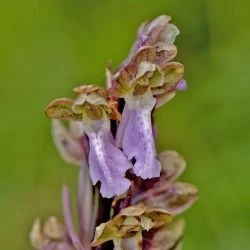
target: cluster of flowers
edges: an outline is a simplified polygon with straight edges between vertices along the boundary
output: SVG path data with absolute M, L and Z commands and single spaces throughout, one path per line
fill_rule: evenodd
M 51 217 L 41 225 L 39 218 L 34 222 L 30 235 L 32 246 L 39 250 L 68 250 L 73 249 L 88 250 L 92 249 L 157 250 L 174 250 L 181 249 L 184 224 L 183 220 L 173 220 L 174 216 L 180 214 L 188 208 L 197 200 L 198 194 L 197 190 L 193 185 L 175 181 L 185 169 L 186 164 L 182 157 L 174 151 L 165 151 L 157 154 L 155 146 L 155 139 L 156 135 L 152 120 L 153 111 L 173 98 L 178 90 L 186 90 L 186 83 L 183 78 L 184 68 L 182 64 L 175 62 L 169 62 L 177 55 L 177 49 L 174 43 L 175 39 L 179 32 L 176 26 L 170 23 L 170 16 L 160 16 L 150 22 L 143 23 L 138 31 L 137 39 L 128 57 L 119 67 L 116 71 L 112 72 L 110 68 L 106 68 L 106 80 L 107 90 L 93 85 L 84 85 L 74 89 L 77 95 L 75 99 L 62 98 L 54 100 L 47 106 L 46 113 L 48 117 L 52 118 L 52 135 L 59 152 L 65 161 L 79 166 L 78 193 L 78 200 L 79 234 L 75 229 L 72 220 L 69 189 L 64 185 L 62 195 L 63 205 L 64 225 L 56 217 Z M 60 120 L 66 120 L 70 125 L 66 128 Z

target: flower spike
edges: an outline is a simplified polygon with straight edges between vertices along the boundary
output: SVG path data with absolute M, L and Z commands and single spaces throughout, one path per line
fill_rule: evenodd
M 142 24 L 137 33 L 137 38 L 128 56 L 116 70 L 112 72 L 110 63 L 106 69 L 106 89 L 93 85 L 83 85 L 73 89 L 77 96 L 75 99 L 60 98 L 53 101 L 46 107 L 46 115 L 52 119 L 52 134 L 54 142 L 60 155 L 65 162 L 79 166 L 77 200 L 78 232 L 74 226 L 71 210 L 69 188 L 64 184 L 62 199 L 63 205 L 64 224 L 55 217 L 51 217 L 42 224 L 39 219 L 35 220 L 30 235 L 31 245 L 37 250 L 103 250 L 107 249 L 140 250 L 182 250 L 183 241 L 184 221 L 173 218 L 191 207 L 198 200 L 198 189 L 192 184 L 176 181 L 186 168 L 186 162 L 176 151 L 168 150 L 157 154 L 155 143 L 155 139 L 158 135 L 157 130 L 152 118 L 155 109 L 172 100 L 179 91 L 185 91 L 188 83 L 183 79 L 184 73 L 184 67 L 181 63 L 170 61 L 177 55 L 177 49 L 174 44 L 176 36 L 180 33 L 177 27 L 170 23 L 171 17 L 163 15 Z M 69 126 L 65 126 L 62 120 L 67 122 Z

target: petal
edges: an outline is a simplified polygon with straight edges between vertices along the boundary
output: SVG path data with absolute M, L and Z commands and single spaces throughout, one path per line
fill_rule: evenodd
M 120 66 L 116 72 L 113 77 L 113 81 L 112 86 L 108 91 L 108 95 L 111 96 L 117 96 L 124 97 L 129 90 L 131 90 L 131 80 L 135 78 L 137 73 L 137 70 L 141 62 L 145 61 L 149 62 L 153 62 L 155 57 L 156 57 L 156 50 L 154 47 L 150 46 L 151 47 L 143 47 L 139 49 L 127 60 Z
M 154 72 L 156 69 L 156 65 L 146 61 L 142 61 L 139 65 L 137 71 L 136 78 L 139 78 L 150 72 Z
M 185 91 L 186 90 L 188 86 L 185 80 L 183 79 L 179 81 L 176 87 L 176 89 L 180 90 L 181 91 Z
M 164 84 L 161 86 L 157 86 L 152 89 L 153 95 L 157 97 L 159 95 L 161 95 L 167 92 L 168 93 L 175 90 L 176 87 L 178 83 L 182 80 L 184 73 L 184 66 L 181 64 L 176 62 L 172 62 L 170 63 L 169 63 L 162 68 L 162 71 L 164 75 Z
M 186 163 L 182 156 L 175 151 L 174 151 L 168 150 L 170 151 L 164 151 L 159 154 L 158 157 L 161 163 L 162 167 L 162 172 L 159 180 L 155 183 L 154 187 L 158 187 L 162 190 L 171 185 L 175 181 L 179 178 L 179 177 L 184 171 L 186 167 Z
M 62 123 L 61 121 L 57 120 L 52 120 L 52 131 L 51 131 L 53 139 L 58 151 L 62 158 L 65 162 L 77 165 L 80 165 L 81 162 L 86 160 L 84 153 L 79 140 L 78 140 L 70 134 L 70 133 Z
M 41 249 L 43 250 L 58 250 L 58 244 L 56 242 L 52 242 L 50 243 L 45 247 Z M 65 247 L 64 250 L 66 249 Z
M 57 244 L 57 241 L 54 245 L 54 247 L 52 244 L 51 248 L 45 249 L 43 250 L 73 250 L 77 248 L 75 248 L 66 241 L 63 242 L 58 242 Z
M 180 249 L 183 237 L 185 222 L 182 220 L 177 220 L 172 223 L 166 226 L 159 229 L 152 233 L 153 232 L 146 233 L 144 234 L 143 243 L 143 249 L 146 250 L 155 250 L 157 249 L 174 250 Z
M 169 44 L 173 44 L 175 42 L 176 36 L 178 36 L 180 33 L 179 29 L 173 24 L 167 24 L 161 32 L 159 36 L 158 40 L 165 42 Z
M 130 112 L 128 106 L 129 105 L 125 105 L 122 113 L 122 118 L 119 124 L 119 126 L 116 133 L 116 143 L 117 147 L 121 148 L 122 146 L 122 141 L 124 136 L 124 132 L 129 120 L 129 116 Z
M 99 180 L 101 183 L 101 189 L 100 191 L 103 197 L 110 198 L 116 195 L 122 194 L 127 191 L 132 182 L 125 178 L 125 174 L 128 169 L 132 167 L 131 163 L 127 159 L 122 151 L 115 146 L 114 140 L 110 132 L 110 121 L 106 119 L 99 122 L 99 130 L 92 131 L 87 128 L 86 132 L 89 138 L 90 153 L 89 154 L 90 175 L 94 186 Z
M 144 23 L 140 28 L 138 32 L 138 36 L 137 47 L 139 47 L 147 45 L 147 46 L 150 45 L 154 44 L 163 31 L 166 27 L 171 18 L 169 16 L 161 15 L 145 25 Z
M 92 222 L 93 224 L 96 219 L 93 205 L 93 188 L 90 177 L 89 170 L 89 166 L 86 164 L 81 164 L 80 171 L 79 169 L 78 184 L 78 214 L 79 222 L 80 234 L 80 238 L 83 243 L 84 248 L 89 249 L 92 235 L 91 228 Z
M 41 249 L 48 245 L 49 244 L 49 240 L 42 232 L 41 228 L 41 224 L 40 219 L 37 218 L 34 222 L 31 229 L 29 237 L 30 237 L 30 242 L 33 248 L 34 247 L 36 249 Z
M 116 139 L 118 144 L 122 141 L 122 147 L 129 160 L 135 158 L 136 162 L 133 168 L 135 174 L 145 179 L 149 178 L 158 177 L 160 176 L 161 166 L 160 162 L 156 157 L 155 143 L 153 134 L 151 117 L 151 113 L 156 101 L 148 90 L 144 95 L 133 97 L 127 101 L 125 109 L 126 112 L 124 117 L 122 114 L 121 128 L 119 125 L 117 134 L 120 136 Z
M 123 239 L 122 238 L 121 244 L 121 248 L 125 250 L 131 250 L 129 249 L 138 250 L 142 250 L 142 234 L 143 233 L 139 232 L 134 235 L 134 236 Z
M 69 124 L 69 131 L 73 138 L 78 139 L 82 137 L 84 133 L 83 127 L 82 124 L 82 120 L 81 122 L 77 121 L 70 121 Z
M 163 42 L 159 42 L 154 45 L 156 49 L 156 56 L 153 62 L 162 67 L 167 63 L 173 59 L 177 54 L 177 49 L 175 45 L 173 44 L 167 44 Z
M 165 104 L 166 103 L 170 101 L 175 97 L 176 93 L 174 92 L 167 92 L 160 95 L 157 95 L 156 98 L 156 108 L 158 108 Z
M 148 21 L 143 23 L 140 27 L 137 32 L 137 38 L 133 46 L 132 47 L 130 52 L 128 56 L 120 66 L 119 68 L 120 68 L 128 64 L 132 58 L 140 48 L 153 45 L 156 41 L 159 35 L 167 24 L 171 17 L 162 15 L 149 22 Z
M 44 222 L 43 229 L 43 234 L 50 239 L 55 240 L 63 240 L 64 236 L 65 238 L 66 232 L 65 225 L 57 218 L 53 216 L 51 216 Z
M 163 190 L 160 191 L 145 199 L 145 203 L 150 207 L 161 208 L 165 209 L 174 215 L 178 215 L 178 214 L 182 213 L 188 209 L 197 201 L 198 197 L 198 192 L 197 188 L 193 185 L 186 183 L 177 182 L 172 185 L 163 191 Z
M 62 192 L 63 213 L 63 214 L 68 235 L 75 249 L 81 250 L 85 250 L 84 249 L 80 240 L 75 230 L 73 223 L 73 221 L 71 209 L 71 199 L 68 186 L 64 185 Z
M 48 117 L 54 119 L 64 120 L 71 121 L 80 121 L 82 120 L 82 116 L 78 114 L 75 114 L 72 110 L 74 100 L 69 98 L 60 98 L 53 100 L 46 108 L 45 112 Z

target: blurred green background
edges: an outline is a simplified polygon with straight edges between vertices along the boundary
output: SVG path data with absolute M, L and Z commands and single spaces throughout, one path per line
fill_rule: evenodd
M 85 83 L 103 84 L 104 80 L 104 69 L 111 58 L 115 67 L 125 58 L 134 40 L 137 27 L 142 21 L 160 14 L 171 15 L 175 24 L 180 28 L 181 33 L 176 42 L 179 49 L 177 61 L 184 62 L 189 89 L 185 93 L 181 93 L 171 102 L 156 112 L 160 136 L 157 149 L 176 149 L 188 160 L 188 167 L 182 179 L 198 186 L 200 191 L 200 201 L 184 215 L 187 221 L 184 250 L 250 250 L 250 118 L 249 103 L 250 95 L 250 63 L 249 54 L 250 38 L 249 1 L 216 0 L 187 0 L 183 1 L 171 0 L 104 1 L 68 0 L 1 0 L 0 5 L 0 23 L 1 27 L 0 50 L 0 98 L 1 102 L 0 145 L 0 249 L 21 250 L 30 249 L 28 238 L 29 227 L 36 216 L 61 215 L 60 193 L 62 184 L 66 182 L 70 184 L 72 191 L 76 184 L 77 169 L 64 163 L 59 157 L 52 143 L 50 132 L 50 121 L 44 116 L 44 108 L 55 97 L 72 96 L 71 87 Z

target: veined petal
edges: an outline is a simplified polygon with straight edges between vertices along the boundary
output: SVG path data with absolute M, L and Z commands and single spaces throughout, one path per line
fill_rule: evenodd
M 118 128 L 117 134 L 118 136 L 116 140 L 118 146 L 121 142 L 123 150 L 127 156 L 129 160 L 135 158 L 136 162 L 133 168 L 135 174 L 145 179 L 149 178 L 158 177 L 160 176 L 161 166 L 160 162 L 156 157 L 155 143 L 152 128 L 151 113 L 155 105 L 156 101 L 149 90 L 142 95 L 136 96 L 131 96 L 126 100 L 125 109 L 125 116 L 122 115 L 122 119 L 121 124 Z
M 92 181 L 94 185 L 99 181 L 101 182 L 101 189 L 100 191 L 103 197 L 110 198 L 116 195 L 120 195 L 127 191 L 132 182 L 125 178 L 125 174 L 128 169 L 132 167 L 131 163 L 127 159 L 122 151 L 115 146 L 114 140 L 110 132 L 110 122 L 107 118 L 102 120 L 96 121 L 94 122 L 99 124 L 97 125 L 94 130 L 85 125 L 85 130 L 88 136 L 90 149 L 89 156 L 90 174 Z

